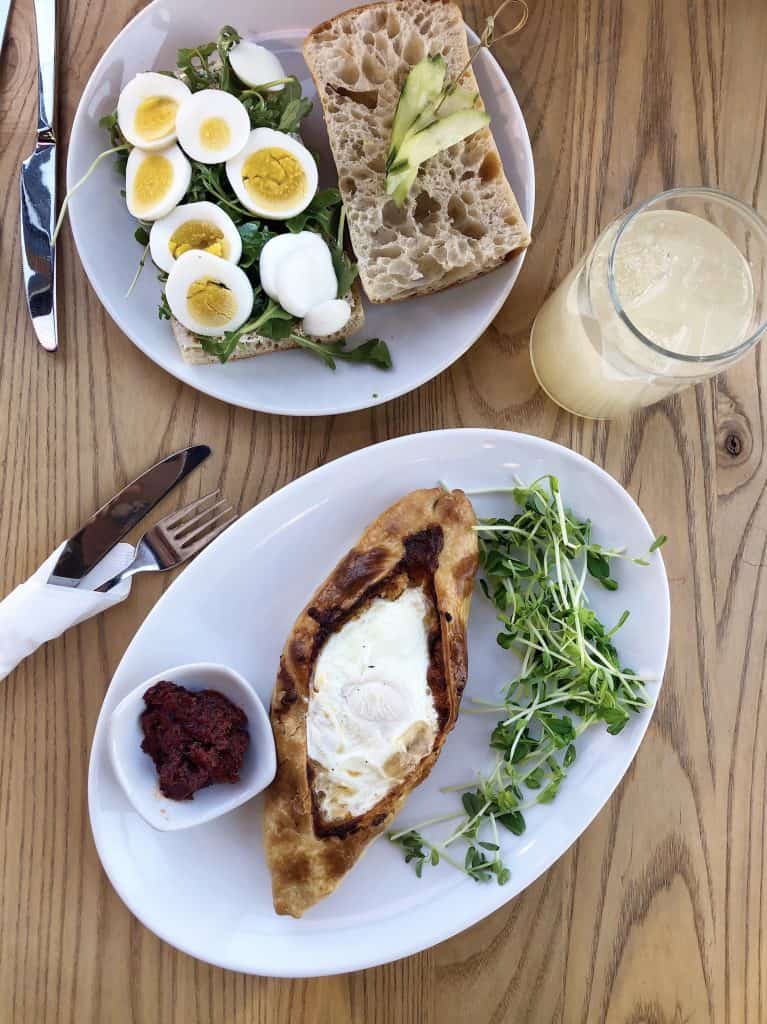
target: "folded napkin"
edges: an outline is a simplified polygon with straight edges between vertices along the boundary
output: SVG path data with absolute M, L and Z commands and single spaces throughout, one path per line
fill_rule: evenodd
M 83 580 L 78 588 L 51 585 L 47 581 L 64 545 L 61 544 L 27 582 L 21 584 L 0 602 L 0 680 L 4 679 L 21 661 L 46 642 L 59 636 L 67 629 L 121 602 L 130 594 L 132 579 L 127 578 L 107 593 L 96 593 L 94 589 L 126 567 L 133 559 L 134 547 L 128 544 L 117 544 Z

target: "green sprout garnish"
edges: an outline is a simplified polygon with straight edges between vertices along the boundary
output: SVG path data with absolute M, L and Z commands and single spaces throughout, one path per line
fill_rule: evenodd
M 589 577 L 611 592 L 619 587 L 612 574 L 615 561 L 624 560 L 645 567 L 648 559 L 628 556 L 623 550 L 603 547 L 592 540 L 592 522 L 581 519 L 563 504 L 557 477 L 548 475 L 530 484 L 505 489 L 519 509 L 507 518 L 483 519 L 478 526 L 482 594 L 494 605 L 501 628 L 496 643 L 520 658 L 519 673 L 504 688 L 499 701 L 476 700 L 461 713 L 490 714 L 497 718 L 488 740 L 496 761 L 488 774 L 444 790 L 462 793 L 463 812 L 432 819 L 388 835 L 420 876 L 424 866 L 446 861 L 475 880 L 505 883 L 510 876 L 501 856 L 498 827 L 520 836 L 526 828 L 525 812 L 533 806 L 553 802 L 576 758 L 579 736 L 601 724 L 611 736 L 620 733 L 631 717 L 649 705 L 646 682 L 635 670 L 622 666 L 612 639 L 630 615 L 624 610 L 609 630 L 589 606 L 584 586 Z M 452 832 L 439 841 L 425 839 L 421 830 L 449 821 L 458 821 Z M 466 847 L 463 864 L 449 852 L 456 843 Z M 667 539 L 660 535 L 647 552 L 655 552 Z

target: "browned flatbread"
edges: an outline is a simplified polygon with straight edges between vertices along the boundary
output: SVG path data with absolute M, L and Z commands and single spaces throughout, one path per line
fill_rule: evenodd
M 271 718 L 277 750 L 277 776 L 267 793 L 264 825 L 266 854 L 272 877 L 275 912 L 300 917 L 307 909 L 332 892 L 372 840 L 387 827 L 413 789 L 428 776 L 456 719 L 467 674 L 466 628 L 478 556 L 474 511 L 464 492 L 436 488 L 412 491 L 376 519 L 323 583 L 298 618 L 284 648 L 271 706 Z M 306 716 L 315 663 L 326 638 L 378 597 L 394 599 L 408 586 L 421 586 L 434 607 L 429 636 L 430 665 L 428 679 L 437 713 L 437 733 L 432 747 L 386 796 L 360 816 L 325 821 L 312 787 L 312 767 L 307 758 Z

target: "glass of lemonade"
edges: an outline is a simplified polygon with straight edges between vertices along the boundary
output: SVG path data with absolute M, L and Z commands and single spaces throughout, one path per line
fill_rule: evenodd
M 614 220 L 541 307 L 531 331 L 531 360 L 540 385 L 554 401 L 577 416 L 612 419 L 661 400 L 683 388 L 723 371 L 757 343 L 767 328 L 767 224 L 753 209 L 726 193 L 703 187 L 670 189 Z

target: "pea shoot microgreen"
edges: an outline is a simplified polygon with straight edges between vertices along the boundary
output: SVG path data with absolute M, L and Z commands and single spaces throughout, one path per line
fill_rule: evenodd
M 564 504 L 556 476 L 545 476 L 527 486 L 520 483 L 507 490 L 519 510 L 507 517 L 482 519 L 477 527 L 481 565 L 480 590 L 495 608 L 501 628 L 496 643 L 519 658 L 519 670 L 497 701 L 476 701 L 461 713 L 490 714 L 497 718 L 488 740 L 496 761 L 488 773 L 446 790 L 462 793 L 463 813 L 430 820 L 388 835 L 420 876 L 424 867 L 445 860 L 477 881 L 507 882 L 511 874 L 502 859 L 499 828 L 519 836 L 526 830 L 525 812 L 535 805 L 552 803 L 576 760 L 579 736 L 601 723 L 609 735 L 618 735 L 632 716 L 649 704 L 644 678 L 621 663 L 612 639 L 630 615 L 624 610 L 611 628 L 605 627 L 589 604 L 584 585 L 589 578 L 610 591 L 619 588 L 612 569 L 619 559 L 646 567 L 648 559 L 628 556 L 623 550 L 603 547 L 593 540 L 591 522 L 580 518 Z M 422 830 L 457 819 L 453 832 L 438 841 L 424 838 Z M 455 844 L 464 844 L 464 863 L 448 853 Z M 667 541 L 661 534 L 650 547 L 648 556 Z

